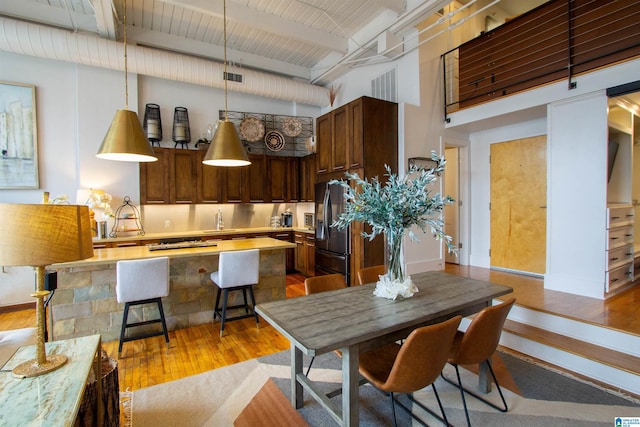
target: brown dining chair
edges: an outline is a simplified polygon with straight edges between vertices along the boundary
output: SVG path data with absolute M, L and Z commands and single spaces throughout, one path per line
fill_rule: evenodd
M 385 265 L 377 265 L 375 266 L 365 267 L 361 269 L 357 273 L 358 285 L 363 285 L 369 283 L 377 282 L 379 280 L 379 276 L 385 274 Z
M 465 398 L 465 392 L 482 401 L 492 407 L 502 412 L 508 412 L 508 407 L 490 362 L 491 357 L 496 351 L 506 318 L 515 302 L 515 297 L 502 303 L 484 309 L 474 317 L 465 332 L 459 331 L 456 335 L 447 361 L 456 368 L 457 384 L 447 378 L 442 374 L 443 379 L 455 386 L 460 390 L 468 426 L 471 426 L 468 410 Z M 503 404 L 502 408 L 463 387 L 460 377 L 459 365 L 471 365 L 485 363 L 489 370 L 501 398 Z
M 309 277 L 304 280 L 306 295 L 347 288 L 347 284 L 343 275 L 341 274 L 331 274 L 327 275 L 322 275 Z M 305 375 L 308 376 L 312 365 L 315 359 L 315 355 L 310 362 Z
M 346 288 L 347 284 L 343 275 L 341 274 L 331 274 L 325 275 L 314 276 L 306 278 L 304 283 L 306 295 Z
M 449 425 L 446 415 L 434 383 L 447 362 L 449 351 L 458 327 L 461 321 L 461 316 L 456 316 L 444 322 L 418 328 L 411 332 L 402 345 L 393 343 L 360 354 L 359 363 L 359 373 L 378 389 L 390 395 L 394 425 L 397 425 L 395 407 L 396 403 L 422 424 L 427 425 L 424 421 L 412 413 L 412 411 L 394 397 L 394 393 L 408 393 L 411 401 L 417 404 L 423 409 L 447 425 Z M 431 384 L 442 415 L 440 416 L 413 398 L 411 394 Z

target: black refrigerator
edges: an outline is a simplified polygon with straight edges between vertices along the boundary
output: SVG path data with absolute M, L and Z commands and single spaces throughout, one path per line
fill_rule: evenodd
M 315 269 L 317 275 L 338 273 L 343 274 L 348 284 L 350 283 L 350 227 L 340 230 L 330 225 L 337 219 L 339 214 L 344 211 L 344 196 L 346 189 L 340 185 L 321 182 L 315 185 L 316 240 L 315 245 Z

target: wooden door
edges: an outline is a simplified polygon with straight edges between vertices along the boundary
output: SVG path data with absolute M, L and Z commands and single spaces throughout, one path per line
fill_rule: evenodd
M 282 202 L 287 201 L 287 185 L 288 187 L 287 170 L 288 164 L 287 157 L 275 156 L 267 156 L 269 183 L 269 193 L 267 201 L 276 202 Z M 263 182 L 261 178 L 259 182 Z
M 301 182 L 299 179 L 300 159 L 295 157 L 287 157 L 287 171 L 286 175 L 287 185 L 287 193 L 286 191 L 285 201 L 290 202 L 296 202 L 300 201 L 301 186 Z
M 199 175 L 198 180 L 198 203 L 223 203 L 224 192 L 223 190 L 226 186 L 226 168 L 222 167 L 206 165 L 202 163 L 207 151 L 205 150 L 199 150 L 197 170 Z
M 162 204 L 169 203 L 169 166 L 171 149 L 154 147 L 154 152 L 158 159 L 156 162 L 139 162 L 140 184 L 140 194 L 141 204 Z
M 317 159 L 317 173 L 326 173 L 331 171 L 332 165 L 332 148 L 333 144 L 332 140 L 331 113 L 328 113 L 317 118 L 316 123 L 316 131 L 317 135 L 316 139 Z
M 361 98 L 349 104 L 351 129 L 351 141 L 348 152 L 349 156 L 350 169 L 364 167 L 364 142 L 363 129 L 364 123 L 363 98 Z
M 182 149 L 176 149 L 172 151 L 173 156 L 173 160 L 170 164 L 170 203 L 179 204 L 189 204 L 196 203 L 197 174 L 196 167 L 198 152 L 194 150 Z
M 265 201 L 266 175 L 266 162 L 265 155 L 249 155 L 250 165 L 245 168 L 248 174 L 248 202 L 263 202 Z M 247 200 L 247 197 L 243 196 L 243 200 Z
M 491 262 L 491 266 L 529 273 L 544 274 L 546 267 L 546 200 L 547 196 L 546 173 L 546 136 L 540 136 L 491 145 L 490 189 L 491 207 Z
M 351 140 L 351 125 L 349 119 L 349 105 L 345 105 L 337 109 L 332 112 L 332 133 L 333 137 L 332 166 L 332 171 L 342 171 L 347 170 L 349 166 L 348 153 Z

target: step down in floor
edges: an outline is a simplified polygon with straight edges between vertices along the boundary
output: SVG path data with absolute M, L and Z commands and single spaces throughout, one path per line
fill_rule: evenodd
M 640 337 L 600 326 L 579 322 L 556 315 L 516 306 L 510 314 L 505 324 L 500 344 L 506 347 L 600 383 L 611 389 L 638 398 L 640 393 Z

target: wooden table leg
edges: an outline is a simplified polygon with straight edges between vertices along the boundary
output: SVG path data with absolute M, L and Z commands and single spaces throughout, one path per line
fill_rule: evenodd
M 102 378 L 102 354 L 101 339 L 99 339 L 95 356 L 93 368 L 96 380 L 96 389 L 97 421 L 99 427 L 103 426 L 104 422 L 104 403 L 103 399 Z
M 478 379 L 479 383 L 478 384 L 478 388 L 480 392 L 486 394 L 491 392 L 491 379 L 487 365 L 484 363 L 480 363 L 479 366 Z
M 294 343 L 291 343 L 291 404 L 297 409 L 302 408 L 304 405 L 303 386 L 297 381 L 297 375 L 302 373 L 302 352 L 296 347 Z
M 343 376 L 342 391 L 342 416 L 343 426 L 355 427 L 359 426 L 359 345 L 353 345 L 342 349 L 342 370 Z

